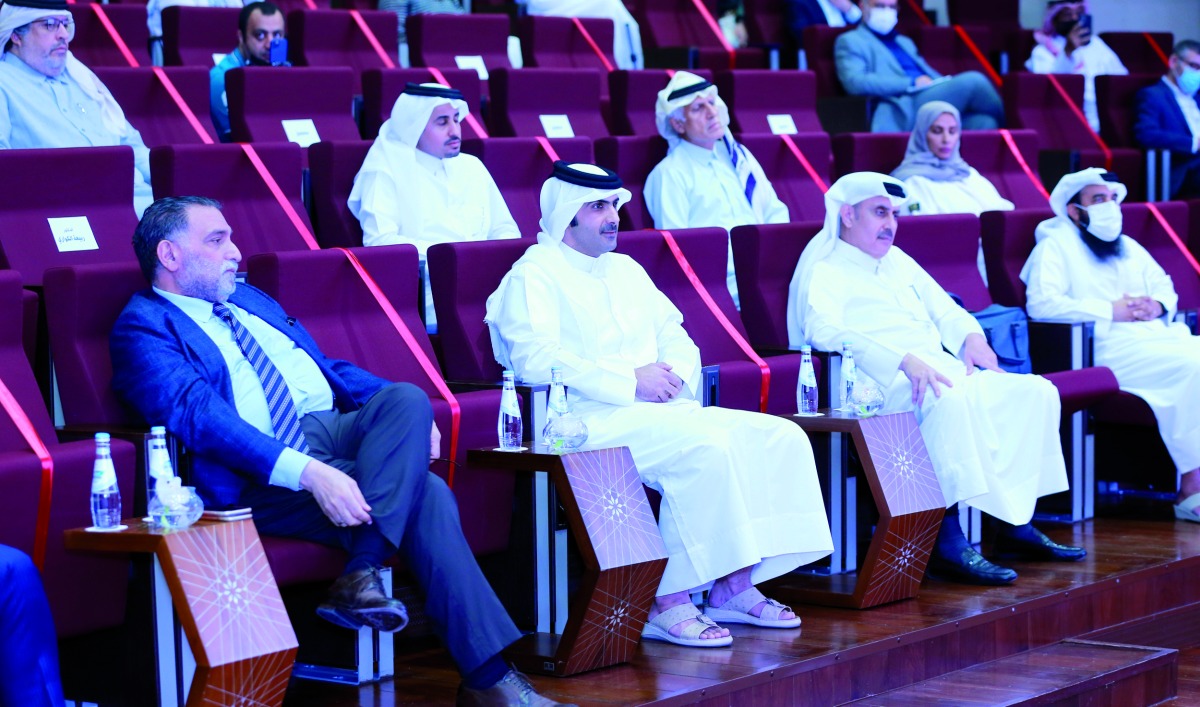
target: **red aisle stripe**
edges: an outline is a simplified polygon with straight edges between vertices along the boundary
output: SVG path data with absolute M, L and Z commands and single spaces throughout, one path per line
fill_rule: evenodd
M 1169 59 L 1149 32 L 1142 32 L 1143 36 L 1150 45 L 1153 50 L 1158 56 L 1164 65 L 1169 68 Z
M 908 4 L 925 25 L 932 25 L 933 23 L 923 9 L 922 4 L 916 0 L 907 0 Z
M 1200 264 L 1190 251 L 1177 233 L 1161 213 L 1157 206 L 1153 203 L 1147 201 L 1146 205 L 1151 213 L 1156 219 L 1197 274 L 1200 275 Z
M 347 258 L 376 301 L 434 386 L 450 407 L 452 416 L 448 458 L 453 462 L 456 458 L 461 420 L 461 407 L 434 364 L 425 353 L 403 320 L 377 284 L 369 274 L 355 255 L 348 248 L 338 248 Z M 454 486 L 455 464 L 451 463 L 449 467 L 447 483 L 450 488 Z
M 542 148 L 550 159 L 552 163 L 560 160 L 559 156 L 550 143 L 548 138 L 544 137 L 536 137 L 536 139 Z
M 814 183 L 818 186 L 823 193 L 827 192 L 829 187 L 821 177 L 810 162 L 795 143 L 791 135 L 785 134 L 779 135 L 785 144 L 800 163 Z
M 593 37 L 583 24 L 580 19 L 576 17 L 571 17 L 573 24 L 583 37 L 592 50 L 600 60 L 606 71 L 612 72 L 614 67 Z
M 38 456 L 42 470 L 38 507 L 35 525 L 35 534 L 32 558 L 39 570 L 43 570 L 47 543 L 54 470 L 52 458 L 26 413 L 5 384 L 0 379 L 0 403 L 30 448 Z
M 313 10 L 319 9 L 315 1 L 316 0 L 304 0 L 305 4 L 308 9 Z
M 692 0 L 693 4 L 729 56 L 729 69 L 736 69 L 736 50 L 733 48 L 725 37 L 717 22 L 705 5 L 703 0 Z
M 1082 111 L 1074 102 L 1054 74 L 1045 74 L 1066 104 L 1085 128 L 1092 136 L 1105 156 L 1105 168 L 1111 171 L 1112 165 L 1112 154 L 1110 149 L 1101 137 L 1091 127 L 1086 117 Z
M 241 143 L 241 147 L 262 179 L 305 243 L 312 250 L 318 250 L 319 246 L 312 234 L 275 179 L 266 168 L 253 146 L 247 143 Z
M 465 120 L 468 124 L 475 132 L 478 137 L 483 138 L 489 138 L 486 131 L 473 114 L 468 113 Z M 434 67 L 425 67 L 428 72 L 432 75 L 435 81 L 448 87 L 452 87 L 440 70 Z
M 985 72 L 997 87 L 1002 86 L 1002 79 L 992 66 L 975 42 L 970 37 L 964 28 L 960 25 L 953 25 L 954 30 L 983 68 Z
M 761 370 L 760 411 L 766 413 L 771 373 L 767 363 L 757 354 L 716 303 L 696 274 L 670 231 L 662 230 L 660 232 L 672 254 L 701 299 L 734 342 Z
M 102 5 L 98 3 L 92 3 L 90 5 L 107 32 L 130 67 L 140 67 L 139 63 L 124 40 L 120 35 L 112 23 Z
M 1000 132 L 1006 143 L 1010 151 L 1015 158 L 1029 180 L 1034 185 L 1044 198 L 1049 199 L 1049 194 L 1040 180 L 1034 173 L 1023 156 L 1015 142 L 1010 131 L 1006 129 L 1001 129 Z
M 366 38 L 369 43 L 386 68 L 391 69 L 396 67 L 395 62 L 388 54 L 375 34 L 366 23 L 359 10 L 353 9 L 348 11 Z
M 187 104 L 163 68 L 154 66 L 153 71 L 176 105 L 204 144 L 213 144 L 213 139 L 203 127 L 196 115 Z

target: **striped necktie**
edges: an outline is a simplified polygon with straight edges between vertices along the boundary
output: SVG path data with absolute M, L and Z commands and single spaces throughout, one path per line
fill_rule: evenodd
M 756 179 L 750 166 L 749 162 L 741 152 L 744 148 L 727 134 L 723 139 L 733 167 L 743 186 L 745 195 L 752 208 L 754 203 L 753 197 L 756 186 Z
M 287 446 L 306 454 L 310 451 L 304 436 L 297 412 L 285 380 L 249 331 L 245 328 L 224 303 L 216 302 L 213 306 L 213 313 L 225 322 L 230 327 L 242 353 L 254 368 L 260 380 L 267 402 L 276 438 Z

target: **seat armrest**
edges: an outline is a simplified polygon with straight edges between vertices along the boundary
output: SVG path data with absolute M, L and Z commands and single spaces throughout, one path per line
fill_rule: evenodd
M 703 366 L 701 370 L 701 403 L 703 407 L 715 406 L 719 406 L 720 389 L 719 374 L 720 364 L 713 364 L 711 365 Z
M 1198 327 L 1200 327 L 1200 310 L 1193 309 L 1177 310 L 1173 321 L 1184 323 L 1189 329 L 1193 335 L 1199 334 Z
M 1049 320 L 1029 320 L 1030 352 L 1034 373 L 1038 374 L 1069 370 L 1076 370 L 1092 366 L 1094 322 L 1080 322 Z

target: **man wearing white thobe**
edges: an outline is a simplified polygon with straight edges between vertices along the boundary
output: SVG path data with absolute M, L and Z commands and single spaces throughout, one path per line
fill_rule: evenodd
M 1200 407 L 1200 342 L 1183 323 L 1172 322 L 1179 301 L 1170 277 L 1138 242 L 1123 233 L 1120 206 L 1127 189 L 1102 169 L 1094 168 L 1064 176 L 1051 195 L 1055 226 L 1038 229 L 1046 235 L 1033 250 L 1020 276 L 1027 286 L 1027 310 L 1032 318 L 1094 321 L 1094 364 L 1111 368 L 1122 390 L 1142 398 L 1155 414 L 1160 433 L 1180 476 L 1177 518 L 1200 523 Z
M 766 415 L 699 405 L 700 352 L 682 327 L 682 316 L 633 259 L 615 252 L 619 206 L 631 196 L 614 173 L 592 165 L 558 163 L 541 191 L 542 232 L 487 301 L 487 316 L 497 360 L 525 382 L 548 382 L 552 365 L 560 367 L 577 413 L 589 427 L 588 448 L 628 446 L 644 483 L 663 494 L 659 526 L 669 557 L 644 636 L 688 646 L 728 645 L 728 633 L 707 620 L 782 628 L 800 625 L 792 611 L 764 597 L 753 585 L 830 554 L 832 542 L 808 438 L 794 423 Z M 689 603 L 688 594 L 711 587 L 704 615 Z
M 789 294 L 788 325 L 790 343 L 831 351 L 852 341 L 859 373 L 879 383 L 885 398 L 883 412 L 914 411 L 950 512 L 943 526 L 929 567 L 932 574 L 971 583 L 1004 584 L 1016 579 L 1015 571 L 989 563 L 967 544 L 958 523 L 956 504 L 962 501 L 1004 522 L 995 547 L 1000 554 L 1033 559 L 1072 560 L 1084 557 L 1084 550 L 1055 544 L 1029 524 L 1037 498 L 1068 489 L 1059 436 L 1060 402 L 1055 386 L 1039 376 L 1003 373 L 976 320 L 958 305 L 913 259 L 891 243 L 897 231 L 897 216 L 907 197 L 902 182 L 886 175 L 864 172 L 844 176 L 827 192 L 825 228 L 807 246 L 797 266 Z
M 470 112 L 461 92 L 440 84 L 409 84 L 401 93 L 356 176 L 347 204 L 361 223 L 364 246 L 410 243 L 417 247 L 422 267 L 429 247 L 437 243 L 519 238 L 519 231 L 493 178 L 478 158 L 461 152 L 461 122 Z M 431 334 L 437 331 L 430 282 L 425 277 L 425 322 Z
M 613 55 L 618 69 L 644 69 L 644 59 L 639 25 L 621 0 L 527 0 L 527 10 L 530 15 L 611 19 L 614 23 Z
M 668 154 L 648 175 L 644 188 L 646 205 L 658 229 L 720 227 L 730 230 L 739 225 L 781 223 L 789 222 L 788 207 L 780 201 L 758 162 L 746 147 L 735 141 L 729 129 L 728 109 L 719 96 L 715 85 L 689 72 L 677 71 L 663 90 L 659 92 L 656 104 L 656 120 L 659 132 L 668 142 Z M 727 264 L 727 284 L 736 304 L 738 299 L 733 257 L 730 247 Z

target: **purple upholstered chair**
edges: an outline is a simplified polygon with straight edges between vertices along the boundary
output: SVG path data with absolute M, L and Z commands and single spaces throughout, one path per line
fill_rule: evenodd
M 311 120 L 321 140 L 360 140 L 360 134 L 351 112 L 354 88 L 354 73 L 349 67 L 293 67 L 285 70 L 274 67 L 241 67 L 230 70 L 226 75 L 232 142 L 287 142 L 288 138 L 282 120 Z
M 210 68 L 215 65 L 214 55 L 218 58 L 231 51 L 236 45 L 239 8 L 171 6 L 162 9 L 163 51 L 163 63 L 168 66 L 196 66 Z
M 605 66 L 582 34 L 576 27 L 572 17 L 530 16 L 518 18 L 515 32 L 521 41 L 524 67 L 585 69 L 602 72 Z M 612 20 L 601 18 L 579 18 L 585 29 L 607 60 L 610 66 L 617 66 L 613 53 L 614 24 Z M 608 87 L 605 80 L 602 89 L 607 96 Z
M 646 53 L 652 57 L 657 53 L 661 62 L 676 68 L 699 67 L 711 69 L 726 69 L 731 67 L 730 56 L 691 0 L 658 0 L 653 2 L 642 2 L 630 7 L 640 26 Z M 768 68 L 768 53 L 761 48 L 749 47 L 736 50 L 735 66 L 743 68 Z M 706 0 L 707 9 L 715 18 L 717 3 L 713 0 Z
M 16 273 L 0 271 L 0 377 L 23 410 L 55 462 L 43 578 L 59 637 L 66 637 L 121 625 L 124 620 L 128 570 L 128 556 L 67 551 L 63 544 L 63 532 L 68 529 L 90 526 L 90 479 L 96 446 L 89 440 L 60 444 L 28 361 L 22 339 L 24 309 L 20 278 Z M 0 493 L 0 542 L 32 555 L 42 479 L 41 465 L 8 415 L 0 411 Z M 135 452 L 132 444 L 113 439 L 112 454 L 127 515 L 131 515 L 134 486 Z
M 348 11 L 341 9 L 301 9 L 288 12 L 287 25 L 289 44 L 289 57 L 295 66 L 320 67 L 350 67 L 353 71 L 353 94 L 362 94 L 361 75 L 363 71 L 384 68 L 385 64 Z M 398 19 L 395 11 L 361 10 L 361 16 L 395 66 L 398 62 Z
M 1134 126 L 1136 118 L 1136 94 L 1142 89 L 1162 80 L 1163 70 L 1156 73 L 1135 73 L 1127 75 L 1104 75 L 1096 77 L 1097 108 L 1100 120 L 1101 134 L 1110 146 L 1141 148 L 1134 135 Z
M 668 72 L 661 69 L 645 70 L 620 70 L 609 73 L 608 77 L 610 101 L 611 128 L 614 135 L 659 136 L 655 119 L 655 105 L 658 92 L 667 86 L 670 79 Z M 693 73 L 711 81 L 714 73 L 706 69 L 688 69 Z
M 774 134 L 767 116 L 784 115 L 791 117 L 797 131 L 801 133 L 823 131 L 816 112 L 816 75 L 810 71 L 778 71 L 745 69 L 718 72 L 716 80 L 720 95 L 729 107 L 732 132 L 744 134 Z
M 823 228 L 823 221 L 794 221 L 786 224 L 740 226 L 732 230 L 731 237 L 742 317 L 750 342 L 758 348 L 789 349 L 789 341 L 786 322 L 789 284 L 804 246 Z
M 608 136 L 609 130 L 603 119 L 600 95 L 603 77 L 599 72 L 589 69 L 501 69 L 491 72 L 489 124 L 497 136 L 535 137 L 547 135 L 542 116 L 566 115 L 575 136 L 596 139 Z
M 239 144 L 155 147 L 150 153 L 156 198 L 197 194 L 218 199 L 224 204 L 223 212 L 233 231 L 233 236 L 243 256 L 241 268 L 252 254 L 269 251 L 309 249 L 255 168 Z M 302 174 L 301 147 L 288 143 L 255 145 L 257 154 L 289 200 L 293 208 L 311 232 L 312 227 L 300 196 Z
M 1154 73 L 1160 76 L 1167 70 L 1167 64 L 1164 59 L 1172 54 L 1175 41 L 1173 33 L 1167 32 L 1118 31 L 1100 33 L 1100 37 L 1115 53 L 1131 74 Z
M 431 398 L 436 422 L 442 434 L 442 453 L 448 455 L 451 425 L 451 409 L 410 352 L 341 250 L 259 254 L 251 259 L 247 279 L 276 298 L 289 314 L 299 319 L 329 357 L 347 359 L 388 380 L 410 382 L 422 388 Z M 499 389 L 455 394 L 461 409 L 461 430 L 457 448 L 454 489 L 468 542 L 477 553 L 492 552 L 507 548 L 514 475 L 509 472 L 466 466 L 467 449 L 495 446 L 495 421 L 500 399 Z M 418 262 L 416 249 L 410 244 L 358 249 L 353 251 L 404 321 L 426 355 L 437 366 L 434 354 L 417 309 Z M 448 477 L 448 464 L 439 461 L 431 468 L 442 477 Z
M 800 221 L 824 218 L 825 210 L 823 191 L 810 175 L 785 142 L 783 136 L 760 135 L 738 135 L 738 139 L 751 151 L 760 164 L 780 199 L 788 206 L 790 221 Z M 829 137 L 824 131 L 791 135 L 791 139 L 827 186 L 831 183 L 830 167 L 832 162 Z
M 311 186 L 312 216 L 316 231 L 315 236 L 322 247 L 356 247 L 362 245 L 362 231 L 359 221 L 348 208 L 347 201 L 357 174 L 371 146 L 370 142 L 361 141 L 347 142 L 332 142 L 325 141 L 312 145 L 309 149 L 309 159 Z
M 81 5 L 72 11 L 76 34 L 70 43 L 70 50 L 79 60 L 90 68 L 103 67 L 130 67 L 129 63 L 101 21 L 95 5 Z M 105 4 L 99 7 L 111 22 L 137 62 L 142 66 L 150 66 L 150 57 L 148 49 L 149 36 L 145 6 L 141 4 L 125 4 L 121 5 Z M 225 39 L 230 42 L 231 34 Z
M 64 148 L 21 150 L 0 150 L 0 193 L 4 194 L 5 206 L 0 211 L 0 267 L 17 271 L 27 286 L 40 286 L 45 268 L 90 263 L 136 261 L 129 240 L 138 220 L 133 207 L 133 151 L 126 146 L 96 148 Z M 95 240 L 94 248 L 83 239 L 58 245 L 48 219 L 60 219 L 84 216 Z M 77 236 L 82 238 L 82 232 L 76 229 Z
M 916 44 L 921 56 L 936 70 L 946 75 L 953 75 L 967 71 L 978 71 L 986 74 L 986 70 L 958 34 L 953 27 L 941 27 L 930 25 L 923 25 L 910 35 Z M 964 27 L 971 39 L 986 57 L 992 53 L 994 43 L 989 27 L 985 23 Z
M 133 68 L 95 67 L 94 71 L 116 99 L 131 124 L 138 130 L 147 146 L 203 143 L 202 139 L 150 67 Z M 205 67 L 180 66 L 163 69 L 173 85 L 197 119 L 201 127 L 213 142 L 217 141 L 210 115 L 209 73 Z
M 508 16 L 497 14 L 447 15 L 441 14 L 417 14 L 408 18 L 406 29 L 409 47 L 410 64 L 414 67 L 458 68 L 457 57 L 481 57 L 484 65 L 489 73 L 498 69 L 511 67 L 507 51 L 509 28 Z
M 389 118 L 395 102 L 408 82 L 416 83 L 437 82 L 436 78 L 425 68 L 398 69 L 369 69 L 362 72 L 362 84 L 363 100 L 361 120 L 361 133 L 364 138 L 373 139 L 377 136 L 381 125 Z M 483 118 L 481 112 L 481 83 L 476 71 L 444 68 L 441 72 L 452 87 L 461 91 L 473 115 L 483 125 Z M 460 123 L 463 138 L 483 137 L 476 133 L 469 122 Z
M 601 138 L 595 142 L 596 163 L 614 171 L 620 176 L 631 193 L 631 201 L 620 209 L 621 231 L 629 231 L 652 228 L 654 223 L 647 209 L 643 193 L 644 184 L 651 170 L 667 155 L 667 142 L 656 134 L 643 136 L 625 136 Z

